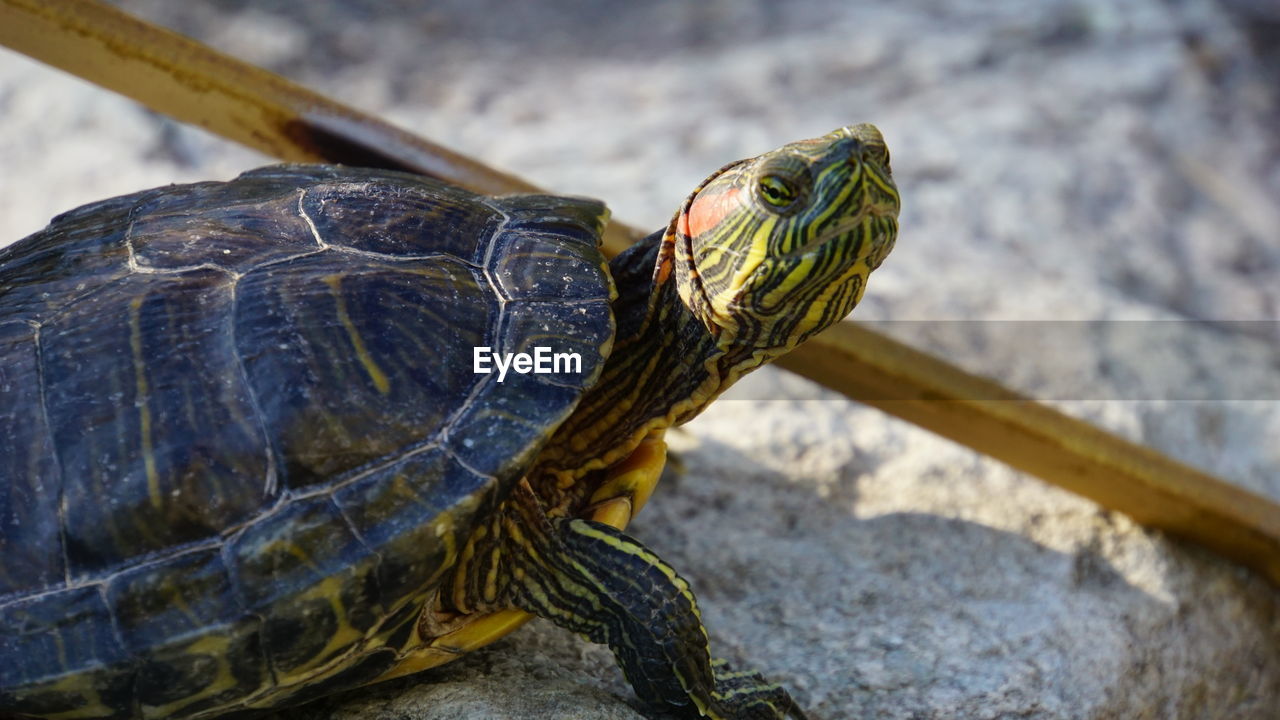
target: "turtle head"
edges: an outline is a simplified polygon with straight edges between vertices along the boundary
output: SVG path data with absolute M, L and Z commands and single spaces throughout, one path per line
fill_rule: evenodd
M 725 348 L 756 357 L 757 363 L 784 352 L 848 314 L 862 296 L 868 276 L 890 252 L 896 238 L 899 196 L 890 171 L 888 150 L 879 131 L 870 124 L 843 127 L 823 137 L 795 142 L 763 155 L 728 165 L 713 175 L 688 197 L 667 235 L 676 282 L 682 300 Z

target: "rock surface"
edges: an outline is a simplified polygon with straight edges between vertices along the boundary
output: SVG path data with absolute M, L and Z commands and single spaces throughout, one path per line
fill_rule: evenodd
M 607 197 L 619 218 L 656 228 L 694 184 L 721 163 L 850 122 L 875 121 L 889 140 L 905 204 L 899 248 L 875 277 L 856 317 L 1257 491 L 1280 498 L 1280 332 L 1280 135 L 1272 34 L 1232 24 L 1245 2 L 918 0 L 860 6 L 838 0 L 662 2 L 272 2 L 128 0 L 123 6 L 556 190 Z M 1280 704 L 1280 593 L 1247 572 L 946 441 L 776 371 L 764 371 L 671 439 L 682 461 L 633 528 L 695 586 L 717 653 L 756 665 L 791 688 L 815 718 L 1273 719 Z M 0 238 L 14 240 L 76 204 L 163 183 L 227 177 L 266 161 L 4 51 L 0 66 Z M 281 714 L 281 718 L 647 718 L 605 651 L 537 622 L 512 638 L 437 671 Z

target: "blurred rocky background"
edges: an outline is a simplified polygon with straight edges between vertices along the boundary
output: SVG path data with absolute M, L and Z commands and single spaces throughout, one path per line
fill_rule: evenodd
M 444 0 L 440 2 L 128 0 L 120 6 L 557 191 L 603 197 L 621 220 L 656 229 L 698 181 L 725 162 L 854 122 L 873 121 L 886 133 L 905 206 L 897 251 L 876 274 L 857 317 L 926 349 L 1273 498 L 1280 496 L 1280 10 L 1269 0 L 899 0 L 895 2 L 716 0 L 697 2 Z M 756 665 L 791 689 L 815 718 L 1274 719 L 1280 703 L 1280 593 L 1248 572 L 901 422 L 773 370 L 671 438 L 683 468 L 668 479 L 633 529 L 691 580 L 718 653 Z M 0 244 L 18 239 L 76 204 L 161 184 L 228 177 L 269 161 L 6 51 L 0 51 Z M 289 718 L 646 718 L 605 651 L 537 622 L 511 638 L 438 671 L 288 713 Z

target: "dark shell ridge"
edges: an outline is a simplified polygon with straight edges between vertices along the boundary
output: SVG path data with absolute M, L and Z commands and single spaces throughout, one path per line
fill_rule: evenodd
M 281 678 L 300 677 L 357 641 L 435 583 L 475 520 L 503 496 L 597 375 L 612 341 L 611 282 L 597 243 L 607 211 L 596 201 L 546 196 L 485 197 L 414 175 L 334 167 L 276 166 L 244 174 L 231 182 L 164 187 L 65 212 L 39 233 L 0 251 L 0 577 L 0 709 L 42 708 L 93 701 L 190 712 L 235 704 Z M 581 356 L 581 374 L 484 375 L 473 372 L 473 347 L 520 353 L 546 344 Z M 58 685 L 75 675 L 77 691 Z

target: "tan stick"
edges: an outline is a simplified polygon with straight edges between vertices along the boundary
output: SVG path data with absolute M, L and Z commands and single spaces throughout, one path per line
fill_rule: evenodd
M 96 0 L 0 0 L 0 44 L 135 100 L 166 115 L 285 161 L 329 162 L 412 171 L 444 179 L 485 194 L 537 192 L 537 187 L 515 176 L 501 172 L 330 99 L 272 73 L 243 62 L 166 29 L 157 27 Z M 605 233 L 609 248 L 616 253 L 637 239 L 631 229 L 617 223 Z
M 1128 515 L 1140 522 L 1195 541 L 1256 569 L 1280 585 L 1280 505 L 1039 404 L 864 327 L 846 322 L 815 338 L 780 361 L 782 365 L 854 398 L 875 406 Z M 537 191 L 536 187 L 335 102 L 277 76 L 91 0 L 0 0 L 0 43 L 134 99 L 155 110 L 284 160 L 338 162 L 417 171 L 491 194 Z M 616 221 L 606 234 L 606 252 L 615 254 L 635 240 L 636 232 Z

